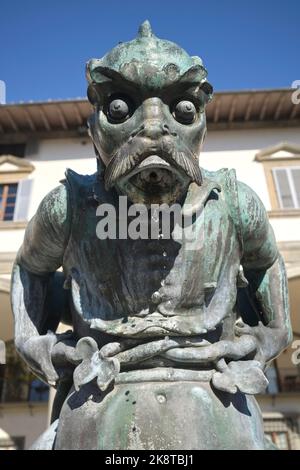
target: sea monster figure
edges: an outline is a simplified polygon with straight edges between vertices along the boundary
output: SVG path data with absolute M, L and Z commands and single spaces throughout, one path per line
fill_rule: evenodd
M 237 180 L 234 170 L 205 171 L 199 164 L 200 153 L 206 133 L 205 107 L 214 94 L 201 59 L 191 56 L 174 43 L 156 38 L 148 21 L 141 25 L 136 39 L 117 45 L 101 59 L 92 59 L 87 63 L 88 98 L 94 108 L 87 124 L 97 157 L 97 172 L 92 175 L 81 175 L 67 169 L 65 180 L 44 198 L 27 228 L 23 244 L 18 253 L 12 275 L 12 305 L 15 322 L 15 343 L 18 351 L 36 375 L 57 389 L 50 428 L 33 444 L 38 449 L 264 449 L 265 443 L 261 413 L 253 395 L 264 391 L 268 383 L 265 374 L 266 367 L 291 341 L 286 273 L 264 206 L 252 189 Z M 132 222 L 133 207 L 146 206 L 146 219 L 158 225 L 157 236 L 137 237 L 99 236 L 98 225 L 105 216 L 100 207 L 114 207 L 118 227 L 124 218 L 124 210 L 119 209 L 120 198 L 126 199 L 127 225 Z M 189 215 L 189 227 L 183 227 L 181 238 L 174 236 L 176 224 L 173 219 L 169 238 L 161 228 L 162 218 L 153 213 L 152 207 L 163 206 L 162 217 L 173 204 L 179 205 L 182 217 Z M 70 325 L 70 331 L 61 335 L 55 332 L 60 321 Z M 184 235 L 192 228 L 193 238 Z

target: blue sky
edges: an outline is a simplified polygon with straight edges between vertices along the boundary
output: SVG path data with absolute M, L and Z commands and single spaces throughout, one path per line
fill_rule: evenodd
M 191 0 L 146 0 L 105 0 L 0 0 L 0 79 L 6 82 L 7 102 L 20 101 L 73 98 L 87 94 L 84 70 L 85 63 L 89 58 L 101 56 L 120 41 L 127 41 L 134 37 L 140 23 L 148 18 L 157 36 L 169 39 L 181 45 L 192 55 L 200 55 L 209 73 L 209 79 L 216 90 L 229 90 L 289 87 L 294 80 L 300 79 L 300 0 L 294 0 Z

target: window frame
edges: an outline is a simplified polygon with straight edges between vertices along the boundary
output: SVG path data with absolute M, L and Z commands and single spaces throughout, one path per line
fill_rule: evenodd
M 281 450 L 289 450 L 294 449 L 293 436 L 294 432 L 297 436 L 299 433 L 298 428 L 297 417 L 294 416 L 284 415 L 280 413 L 278 416 L 273 416 L 263 415 L 264 428 L 264 432 L 270 439 L 275 445 L 279 446 L 280 435 L 285 434 L 287 447 Z
M 289 437 L 289 433 L 286 429 L 286 431 L 268 431 L 264 433 L 270 438 L 270 439 L 274 445 L 278 447 L 278 450 L 291 450 L 290 438 Z M 279 447 L 279 443 L 280 435 L 281 434 L 285 435 L 286 439 L 286 446 L 285 448 Z
M 35 166 L 29 161 L 24 158 L 18 157 L 11 155 L 0 155 L 0 184 L 6 185 L 13 184 L 20 184 L 23 180 L 32 179 L 28 177 L 30 176 L 35 169 Z M 4 220 L 0 219 L 0 230 L 23 229 L 27 226 L 28 220 Z M 8 163 L 13 167 L 9 170 L 1 170 L 2 165 Z M 17 197 L 16 202 L 15 209 L 17 205 Z
M 0 187 L 3 186 L 3 191 L 0 195 L 1 200 L 0 207 L 0 222 L 12 222 L 14 219 L 17 197 L 18 192 L 18 188 L 19 182 L 7 183 L 1 183 L 1 180 L 0 183 Z M 5 219 L 5 216 L 6 208 L 12 206 L 12 204 L 14 209 L 12 215 L 12 219 Z M 9 187 L 13 185 L 16 185 L 16 189 L 15 193 L 11 194 L 9 194 Z M 7 201 L 10 197 L 14 197 L 14 203 L 9 203 Z M 3 207 L 3 200 L 5 201 Z
M 271 206 L 268 212 L 269 217 L 300 217 L 300 208 L 282 208 L 279 199 L 274 176 L 273 169 L 286 169 L 292 167 L 300 167 L 300 158 L 295 156 L 295 157 L 268 158 L 258 162 L 263 165 L 263 169 L 265 174 L 267 189 Z
M 271 170 L 273 175 L 276 192 L 277 199 L 279 204 L 279 208 L 284 211 L 289 210 L 300 210 L 300 200 L 298 200 L 298 196 L 295 187 L 295 183 L 292 174 L 292 170 L 296 169 L 300 171 L 300 162 L 299 165 L 273 166 Z M 290 191 L 293 203 L 293 207 L 288 208 L 283 206 L 283 201 L 277 174 L 275 174 L 279 171 L 285 171 L 286 173 Z

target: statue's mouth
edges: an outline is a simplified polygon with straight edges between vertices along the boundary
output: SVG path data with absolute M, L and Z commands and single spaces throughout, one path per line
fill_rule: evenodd
M 167 162 L 156 155 L 153 155 L 144 160 L 128 175 L 130 183 L 137 187 L 141 191 L 153 193 L 160 192 L 168 192 L 176 182 L 179 177 L 178 172 Z
M 191 180 L 181 171 L 157 155 L 150 155 L 139 164 L 130 172 L 123 176 L 117 184 L 122 193 L 126 193 L 133 202 L 148 203 L 156 203 L 171 202 L 177 200 Z

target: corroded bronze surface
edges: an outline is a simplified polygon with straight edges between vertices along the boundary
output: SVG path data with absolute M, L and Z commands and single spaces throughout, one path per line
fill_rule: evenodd
M 95 109 L 88 125 L 97 156 L 98 172 L 92 176 L 82 176 L 68 169 L 65 181 L 44 198 L 29 225 L 15 263 L 12 280 L 12 303 L 15 320 L 15 338 L 18 351 L 34 372 L 49 384 L 57 387 L 52 426 L 35 444 L 34 448 L 79 449 L 264 449 L 263 427 L 260 413 L 253 395 L 262 392 L 268 383 L 264 373 L 267 366 L 291 341 L 286 274 L 265 209 L 256 194 L 246 185 L 237 181 L 234 170 L 205 171 L 199 164 L 199 157 L 206 131 L 205 106 L 212 97 L 212 87 L 206 80 L 207 73 L 200 58 L 190 56 L 174 43 L 159 39 L 152 33 L 149 23 L 144 22 L 135 40 L 117 46 L 101 59 L 93 59 L 87 63 L 88 96 Z M 159 219 L 157 237 L 120 237 L 120 227 L 130 228 L 132 207 L 143 202 L 149 224 L 157 217 L 152 204 L 178 205 L 182 216 L 189 216 L 194 238 L 174 236 L 178 226 L 173 220 L 172 237 L 165 237 Z M 114 208 L 118 235 L 101 239 L 98 232 L 99 210 L 104 207 Z M 72 330 L 62 335 L 54 333 L 60 320 L 71 325 Z M 120 209 L 119 200 L 125 196 L 127 205 Z M 63 273 L 56 272 L 62 265 Z

